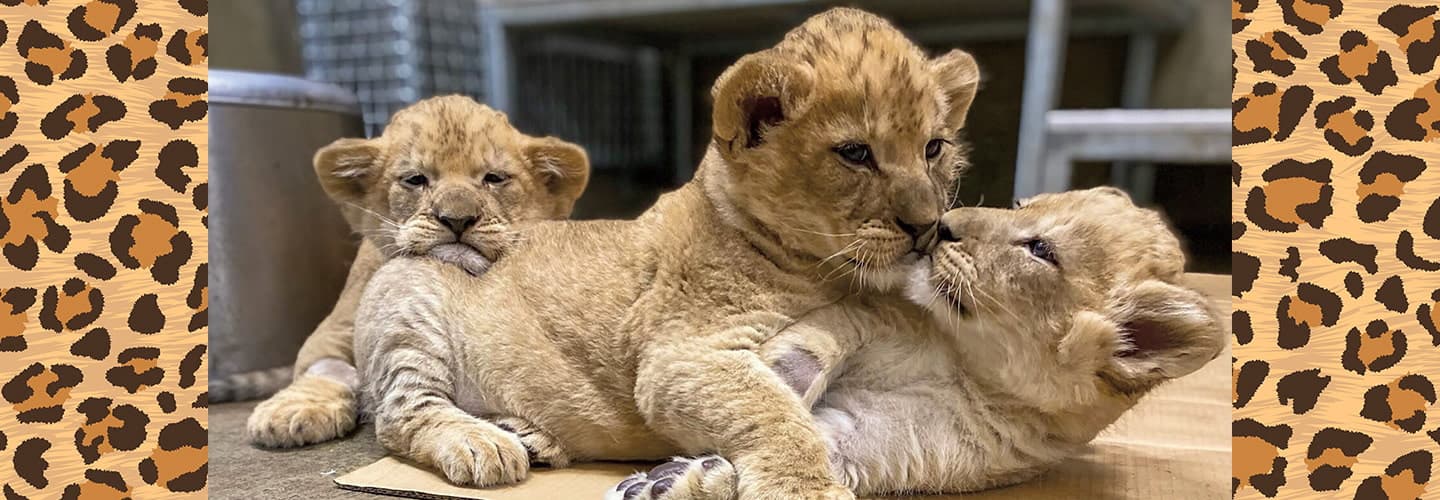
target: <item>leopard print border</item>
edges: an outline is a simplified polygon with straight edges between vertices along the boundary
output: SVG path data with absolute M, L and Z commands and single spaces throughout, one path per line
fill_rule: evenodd
M 153 498 L 206 495 L 207 451 L 205 358 L 207 329 L 206 223 L 207 7 L 205 0 L 0 0 L 0 258 L 0 421 L 0 485 L 6 498 Z
M 1232 0 L 1233 116 L 1233 408 L 1233 491 L 1237 498 L 1286 497 L 1416 498 L 1425 492 L 1436 466 L 1440 419 L 1431 417 L 1440 371 L 1440 164 L 1440 70 L 1440 6 L 1427 2 L 1332 0 Z

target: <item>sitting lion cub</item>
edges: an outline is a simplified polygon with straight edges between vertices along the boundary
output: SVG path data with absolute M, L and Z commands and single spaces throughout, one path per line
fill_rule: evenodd
M 937 221 L 964 156 L 954 143 L 979 80 L 974 59 L 959 50 L 931 60 L 888 22 L 854 9 L 834 9 L 807 20 L 773 48 L 743 57 L 719 77 L 714 86 L 713 140 L 693 182 L 665 195 L 635 221 L 544 222 L 528 229 L 524 241 L 480 279 L 421 259 L 394 259 L 375 274 L 356 319 L 356 354 L 379 441 L 391 452 L 437 469 L 455 483 L 493 485 L 519 481 L 527 475 L 531 455 L 554 465 L 581 459 L 653 459 L 680 452 L 720 452 L 738 465 L 740 490 L 753 498 L 853 498 L 832 476 L 821 437 L 795 394 L 763 364 L 758 349 L 768 337 L 806 313 L 863 288 L 902 283 L 925 238 L 921 234 Z
M 398 256 L 427 256 L 452 264 L 474 275 L 482 272 L 514 242 L 514 225 L 530 221 L 566 218 L 588 182 L 589 162 L 582 148 L 557 139 L 529 137 L 510 126 L 505 115 L 462 95 L 427 98 L 396 112 L 381 136 L 373 139 L 340 139 L 316 152 L 313 165 L 326 192 L 341 205 L 354 228 L 365 236 L 336 307 L 304 343 L 294 366 L 295 382 L 255 409 L 246 426 L 252 443 L 270 447 L 295 446 L 333 439 L 353 429 L 357 414 L 353 360 L 353 319 L 362 291 L 376 269 L 388 258 Z
M 1159 383 L 1194 372 L 1222 351 L 1227 335 L 1205 296 L 1178 285 L 1185 261 L 1177 240 L 1156 212 L 1135 206 L 1126 194 L 1110 187 L 1037 196 L 1014 211 L 980 208 L 954 209 L 943 216 L 936 249 L 915 268 L 904 298 L 877 296 L 852 299 L 814 314 L 766 344 L 765 359 L 812 407 L 814 419 L 825 439 L 834 475 L 858 494 L 961 493 L 1018 483 L 1073 455 Z M 628 478 L 606 498 L 633 500 L 734 499 L 736 470 L 722 457 L 676 460 Z

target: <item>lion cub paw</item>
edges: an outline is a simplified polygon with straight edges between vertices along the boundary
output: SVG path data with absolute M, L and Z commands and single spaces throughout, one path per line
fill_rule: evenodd
M 327 441 L 343 436 L 356 427 L 357 407 L 355 393 L 349 386 L 327 378 L 316 376 L 302 376 L 289 386 L 256 407 L 247 421 L 247 433 L 251 442 L 262 447 L 278 448 L 299 446 Z
M 451 483 L 483 487 L 515 483 L 524 479 L 528 475 L 530 460 L 529 453 L 517 434 L 506 431 L 490 423 L 476 419 L 472 421 L 449 424 L 443 429 L 436 429 L 431 438 L 420 445 L 418 450 L 423 457 L 443 473 Z
M 729 461 L 717 456 L 707 456 L 690 459 L 676 458 L 647 472 L 639 472 L 627 478 L 616 487 L 607 492 L 604 500 L 731 500 L 737 497 L 735 470 Z
M 529 453 L 530 462 L 534 464 L 544 464 L 554 468 L 561 468 L 568 467 L 572 461 L 572 457 L 558 442 L 551 434 L 540 429 L 525 419 L 518 417 L 501 417 L 493 420 L 496 425 L 502 429 L 515 434 Z

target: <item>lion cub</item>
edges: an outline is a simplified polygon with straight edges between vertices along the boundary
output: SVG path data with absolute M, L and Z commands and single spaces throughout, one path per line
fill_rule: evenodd
M 942 218 L 938 247 L 915 268 L 903 298 L 878 296 L 851 300 L 819 312 L 770 342 L 765 349 L 768 364 L 812 405 L 812 416 L 824 437 L 835 476 L 862 496 L 913 492 L 960 493 L 1018 483 L 1073 455 L 1159 383 L 1194 372 L 1220 353 L 1228 335 L 1206 298 L 1178 284 L 1185 263 L 1179 242 L 1156 212 L 1135 206 L 1126 194 L 1110 187 L 1033 197 L 1015 210 L 968 208 L 952 210 Z M 606 497 L 634 500 L 726 499 L 735 497 L 734 468 L 720 456 L 677 460 L 629 478 Z
M 462 95 L 427 98 L 396 112 L 380 137 L 369 139 L 340 139 L 316 152 L 313 165 L 325 191 L 341 205 L 353 228 L 365 236 L 337 305 L 302 346 L 294 366 L 294 383 L 257 407 L 247 422 L 249 437 L 255 444 L 271 447 L 295 446 L 324 441 L 343 435 L 354 427 L 357 413 L 353 359 L 353 320 L 363 289 L 381 263 L 395 256 L 426 256 L 461 268 L 472 275 L 484 272 L 515 240 L 515 226 L 529 221 L 566 218 L 587 184 L 590 165 L 582 148 L 554 138 L 526 136 L 511 126 L 505 115 Z
M 528 474 L 531 454 L 552 464 L 581 459 L 644 459 L 717 450 L 738 464 L 740 490 L 753 498 L 852 498 L 831 474 L 822 439 L 801 402 L 762 362 L 758 350 L 764 340 L 797 318 L 856 290 L 900 284 L 925 245 L 924 232 L 937 222 L 964 157 L 954 144 L 979 81 L 974 59 L 959 50 L 931 59 L 885 20 L 854 9 L 833 9 L 809 19 L 776 46 L 741 58 L 713 86 L 713 139 L 693 181 L 661 198 L 635 221 L 544 222 L 527 229 L 525 240 L 479 280 L 450 267 L 414 259 L 395 259 L 377 272 L 357 314 L 356 351 L 367 407 L 373 405 L 378 440 L 390 451 L 438 470 L 455 483 L 490 485 L 519 481 Z

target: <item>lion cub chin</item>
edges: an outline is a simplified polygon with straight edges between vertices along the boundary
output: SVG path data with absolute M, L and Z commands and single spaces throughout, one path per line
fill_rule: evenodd
M 1135 206 L 1124 193 L 1109 187 L 1033 197 L 1015 210 L 968 208 L 953 210 L 943 215 L 935 249 L 913 269 L 905 298 L 879 295 L 851 300 L 815 313 L 768 343 L 765 357 L 775 374 L 801 395 L 825 440 L 834 476 L 861 495 L 925 492 L 964 493 L 1021 482 L 1072 456 L 1158 384 L 1191 373 L 1219 354 L 1226 337 L 1219 318 L 1202 295 L 1178 285 L 1185 261 L 1179 243 L 1157 213 Z M 672 500 L 733 497 L 735 468 L 726 460 L 714 456 L 676 460 L 632 477 L 609 492 L 607 498 Z

